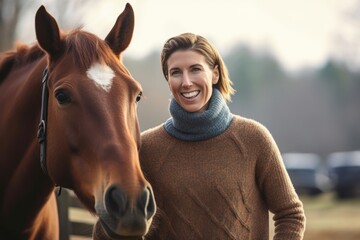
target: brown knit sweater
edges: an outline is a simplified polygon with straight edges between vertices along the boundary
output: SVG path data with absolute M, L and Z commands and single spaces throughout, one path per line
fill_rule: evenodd
M 204 141 L 190 142 L 179 140 L 169 135 L 162 125 L 146 131 L 142 135 L 142 144 L 140 154 L 141 166 L 147 178 L 153 187 L 158 209 L 153 226 L 146 239 L 157 240 L 186 240 L 215 239 L 224 240 L 228 239 L 237 240 L 249 239 L 254 240 L 262 240 L 269 239 L 269 211 L 274 214 L 275 228 L 275 239 L 302 239 L 305 227 L 305 217 L 302 204 L 295 192 L 284 166 L 279 150 L 269 131 L 263 126 L 255 121 L 240 117 L 235 115 L 233 121 L 226 131 L 220 135 Z

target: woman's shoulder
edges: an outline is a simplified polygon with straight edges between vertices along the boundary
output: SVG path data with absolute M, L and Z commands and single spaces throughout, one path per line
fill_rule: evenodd
M 164 124 L 160 124 L 160 125 L 148 129 L 143 131 L 141 134 L 141 142 L 142 146 L 151 146 L 153 147 L 157 145 L 163 145 L 163 146 L 170 141 L 171 138 L 169 136 L 166 131 L 164 127 Z
M 266 159 L 266 161 L 261 161 L 259 162 L 267 164 L 271 162 L 270 159 L 278 161 L 280 154 L 277 144 L 274 138 L 268 129 L 261 123 L 255 120 L 247 118 L 235 116 L 233 120 L 233 128 L 231 132 L 232 137 L 238 142 L 246 149 L 247 153 L 253 156 L 257 156 L 256 159 Z
M 275 140 L 270 132 L 267 127 L 263 124 L 253 119 L 248 118 L 236 115 L 235 114 L 232 123 L 230 127 L 230 133 L 233 137 L 239 141 L 243 142 L 246 146 L 258 147 L 260 146 L 266 148 L 276 146 Z
M 141 138 L 144 138 L 156 136 L 160 134 L 162 134 L 164 127 L 164 125 L 162 124 L 159 125 L 145 130 L 141 133 Z
M 262 135 L 264 134 L 266 135 L 270 134 L 269 131 L 265 125 L 253 119 L 244 117 L 238 115 L 234 115 L 231 126 L 233 128 L 241 130 L 241 132 L 242 134 L 247 133 L 254 135 L 252 134 L 258 134 Z

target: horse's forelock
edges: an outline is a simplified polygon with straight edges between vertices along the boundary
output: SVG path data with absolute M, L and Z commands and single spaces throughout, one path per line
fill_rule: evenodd
M 88 68 L 95 62 L 105 63 L 109 65 L 113 65 L 114 61 L 118 61 L 115 56 L 111 51 L 111 49 L 107 46 L 105 42 L 101 40 L 96 36 L 92 34 L 87 32 L 81 31 L 78 29 L 69 34 L 65 37 L 66 45 L 66 54 L 70 54 L 75 61 L 79 67 Z

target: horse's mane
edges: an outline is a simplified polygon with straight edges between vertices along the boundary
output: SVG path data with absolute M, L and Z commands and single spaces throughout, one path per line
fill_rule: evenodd
M 30 62 L 32 62 L 44 56 L 44 52 L 39 48 L 37 44 L 28 45 L 21 43 L 17 43 L 16 45 L 16 49 L 11 51 L 12 50 L 3 53 L 1 53 L 5 55 L 4 61 L 1 60 L 0 67 L 1 69 L 2 64 L 8 61 L 13 61 L 18 64 L 26 64 Z
M 30 46 L 20 43 L 18 43 L 15 50 L 11 50 L 4 52 L 0 54 L 0 82 L 4 79 L 10 71 L 14 65 L 21 65 L 29 63 L 41 58 L 45 55 L 43 51 L 35 44 Z
M 98 37 L 93 34 L 83 31 L 79 27 L 68 34 L 62 34 L 62 38 L 65 43 L 65 54 L 71 55 L 74 62 L 73 63 L 80 67 L 87 68 L 95 61 L 103 62 L 107 64 L 112 64 L 118 60 L 104 41 L 101 41 Z M 19 43 L 17 45 L 15 50 L 4 52 L 0 54 L 0 83 L 7 75 L 13 67 L 15 65 L 21 66 L 39 59 L 45 55 L 44 51 L 36 44 L 31 45 L 31 46 Z

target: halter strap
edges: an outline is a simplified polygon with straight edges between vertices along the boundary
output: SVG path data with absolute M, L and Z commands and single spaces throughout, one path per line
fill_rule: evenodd
M 48 99 L 49 93 L 47 85 L 48 75 L 48 67 L 47 65 L 43 72 L 42 79 L 42 91 L 41 108 L 40 121 L 38 131 L 38 140 L 40 144 L 40 164 L 41 168 L 45 175 L 48 175 L 46 157 L 46 123 L 47 119 L 48 103 Z M 58 188 L 56 192 L 56 196 L 60 196 L 62 188 L 62 187 L 56 184 L 55 184 Z
M 47 119 L 48 101 L 48 95 L 49 95 L 47 86 L 48 74 L 48 66 L 44 69 L 42 77 L 42 92 L 41 107 L 41 111 L 39 127 L 38 132 L 38 138 L 40 145 L 40 164 L 43 171 L 45 175 L 48 175 L 46 160 L 46 123 Z

